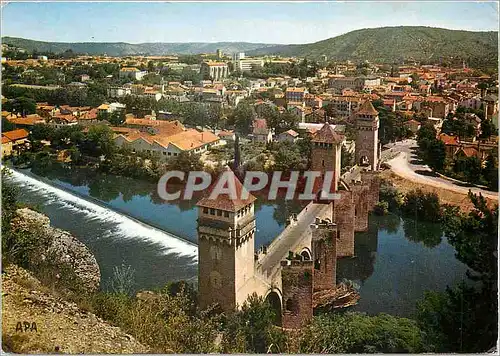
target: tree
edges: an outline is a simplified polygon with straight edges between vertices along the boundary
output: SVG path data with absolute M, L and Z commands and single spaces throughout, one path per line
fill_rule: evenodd
M 31 141 L 36 140 L 46 140 L 50 141 L 53 137 L 55 129 L 53 127 L 46 124 L 35 124 L 32 128 L 30 132 L 30 136 L 29 137 Z
M 187 152 L 183 151 L 177 156 L 172 158 L 168 161 L 167 166 L 168 170 L 172 171 L 177 170 L 175 171 L 180 171 L 188 173 L 192 171 L 202 171 L 204 166 L 199 155 L 191 152 Z
M 8 120 L 6 118 L 2 117 L 1 126 L 3 132 L 5 132 L 15 130 L 15 125 Z
M 24 116 L 36 113 L 36 101 L 31 98 L 22 96 L 6 102 L 4 109 L 7 111 L 21 114 Z
M 497 131 L 492 121 L 493 120 L 488 119 L 481 121 L 481 133 L 479 137 L 483 139 L 487 139 L 491 136 L 496 134 Z
M 228 316 L 224 330 L 222 342 L 224 353 L 266 353 L 274 345 L 278 352 L 284 348 L 279 346 L 283 343 L 284 336 L 283 332 L 274 328 L 274 312 L 268 303 L 262 298 L 253 293 L 243 304 L 241 309 Z
M 410 319 L 400 318 L 385 314 L 370 316 L 360 313 L 347 313 L 343 314 L 324 315 L 314 318 L 312 323 L 303 331 L 300 340 L 300 353 L 417 353 L 425 351 L 423 334 L 418 327 L 416 322 Z
M 274 159 L 274 163 L 273 170 L 278 171 L 283 171 L 288 172 L 288 171 L 305 169 L 307 164 L 305 162 L 298 149 L 297 145 L 293 144 L 294 143 L 282 142 L 273 144 L 278 146 L 277 150 L 273 150 Z
M 238 133 L 246 135 L 250 133 L 250 128 L 255 117 L 255 112 L 253 108 L 249 103 L 245 102 L 240 102 L 234 110 L 230 119 L 234 124 Z
M 483 170 L 482 174 L 486 181 L 488 185 L 489 189 L 496 191 L 498 190 L 498 161 L 494 154 L 490 154 L 487 158 L 485 163 L 485 167 Z
M 445 162 L 446 156 L 446 147 L 444 143 L 440 140 L 435 139 L 430 142 L 426 155 L 426 160 L 430 168 L 438 172 L 443 170 Z
M 417 220 L 423 221 L 438 222 L 441 216 L 439 198 L 436 193 L 426 193 L 419 189 L 407 193 L 404 199 L 404 202 L 401 208 L 404 215 Z
M 95 156 L 103 155 L 108 157 L 115 152 L 116 148 L 113 138 L 113 132 L 108 126 L 104 125 L 92 125 L 89 129 L 86 140 L 85 145 L 87 151 L 91 154 Z

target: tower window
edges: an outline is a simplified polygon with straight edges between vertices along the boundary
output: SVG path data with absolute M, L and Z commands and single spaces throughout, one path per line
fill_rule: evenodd
M 325 161 L 323 159 L 322 161 L 322 165 L 324 168 L 325 164 Z

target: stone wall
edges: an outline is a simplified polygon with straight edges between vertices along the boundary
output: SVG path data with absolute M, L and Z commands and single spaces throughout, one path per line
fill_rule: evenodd
M 317 221 L 316 223 L 311 225 L 312 233 L 312 244 L 311 248 L 312 252 L 312 259 L 314 264 L 313 275 L 313 289 L 315 292 L 321 290 L 334 288 L 336 284 L 336 268 L 337 258 L 336 254 L 337 236 L 337 225 L 326 221 Z
M 199 303 L 201 308 L 205 308 L 214 303 L 219 303 L 222 308 L 227 311 L 233 311 L 236 305 L 235 274 L 235 247 L 219 239 L 213 239 L 199 236 L 198 245 L 198 277 Z
M 378 172 L 374 171 L 364 171 L 361 173 L 362 181 L 368 185 L 368 187 L 365 198 L 368 204 L 367 208 L 369 212 L 372 211 L 375 206 L 379 201 L 380 179 Z
M 353 197 L 355 208 L 355 224 L 354 228 L 356 232 L 366 231 L 368 228 L 368 207 L 367 198 L 369 194 L 369 184 L 363 181 L 361 182 L 357 182 L 351 185 L 351 189 L 353 192 Z
M 282 326 L 286 329 L 298 329 L 310 322 L 313 316 L 312 300 L 313 292 L 313 261 L 307 261 L 294 260 L 290 261 L 281 261 L 282 271 L 283 312 L 282 317 Z
M 346 190 L 339 190 L 340 198 L 333 201 L 333 221 L 337 226 L 338 235 L 337 244 L 337 257 L 354 256 L 354 241 L 355 211 L 353 192 Z

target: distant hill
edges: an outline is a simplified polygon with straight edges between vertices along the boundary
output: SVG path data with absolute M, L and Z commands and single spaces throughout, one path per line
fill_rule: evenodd
M 437 62 L 441 59 L 458 61 L 465 60 L 472 66 L 476 64 L 496 64 L 498 60 L 498 32 L 476 32 L 427 27 L 401 26 L 357 30 L 336 37 L 313 43 L 296 45 L 283 45 L 256 43 L 235 42 L 199 43 L 149 43 L 133 44 L 121 42 L 113 43 L 86 42 L 80 43 L 44 42 L 12 37 L 2 37 L 4 43 L 31 51 L 60 53 L 69 49 L 77 53 L 100 54 L 106 53 L 111 56 L 119 56 L 143 54 L 153 55 L 214 53 L 217 49 L 221 49 L 224 53 L 244 52 L 250 55 L 275 55 L 318 58 L 325 54 L 329 59 L 393 63 L 402 60 L 412 60 L 430 62 Z
M 230 53 L 245 52 L 259 48 L 264 48 L 270 46 L 276 46 L 276 44 L 250 43 L 242 42 L 228 42 L 206 43 L 201 42 L 183 43 L 147 43 L 133 44 L 122 42 L 109 43 L 103 42 L 84 42 L 78 43 L 48 42 L 38 41 L 14 37 L 2 37 L 2 43 L 24 49 L 30 52 L 34 50 L 41 52 L 61 53 L 69 49 L 76 53 L 85 53 L 95 55 L 105 53 L 110 56 L 120 56 L 146 54 L 151 55 L 186 54 L 215 53 L 218 48 L 225 53 Z
M 498 62 L 498 32 L 476 32 L 452 30 L 428 27 L 400 26 L 402 27 L 388 27 L 356 30 L 339 36 L 310 44 L 294 45 L 282 45 L 257 49 L 248 53 L 250 55 L 278 54 L 285 56 L 292 56 L 317 58 L 325 54 L 329 59 L 340 60 L 367 60 L 375 62 L 393 62 L 401 60 L 432 61 L 437 61 L 441 58 L 446 59 L 454 58 L 455 59 L 485 62 Z

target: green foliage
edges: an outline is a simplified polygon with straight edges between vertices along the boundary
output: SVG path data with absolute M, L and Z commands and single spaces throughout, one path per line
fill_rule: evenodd
M 10 131 L 15 130 L 15 125 L 3 117 L 2 118 L 1 124 L 2 132 L 6 132 Z
M 403 214 L 416 220 L 434 222 L 439 222 L 441 215 L 441 209 L 439 201 L 439 198 L 436 193 L 426 193 L 419 189 L 409 192 L 405 195 L 404 202 L 401 208 Z
M 400 318 L 385 314 L 380 314 L 376 316 L 370 316 L 360 313 L 347 313 L 315 317 L 310 325 L 304 330 L 300 340 L 300 353 L 307 353 L 417 353 L 425 350 L 423 336 L 415 321 L 404 318 Z
M 293 56 L 313 58 L 319 58 L 324 55 L 333 60 L 344 60 L 363 61 L 367 59 L 376 63 L 394 63 L 403 60 L 410 60 L 428 62 L 441 58 L 446 62 L 461 65 L 463 59 L 472 67 L 487 66 L 497 67 L 498 53 L 497 32 L 477 32 L 461 31 L 419 26 L 399 26 L 357 30 L 329 39 L 309 44 L 297 45 L 284 45 L 260 49 L 253 52 L 255 54 L 279 54 L 283 56 Z
M 423 160 L 432 169 L 436 171 L 443 171 L 445 166 L 446 152 L 446 148 L 444 143 L 436 138 L 437 133 L 433 125 L 429 124 L 424 124 L 420 129 L 417 135 L 417 141 L 419 148 L 419 155 Z
M 375 206 L 373 211 L 374 211 L 375 214 L 381 216 L 388 214 L 389 210 L 389 203 L 385 201 L 379 201 Z
M 250 133 L 250 128 L 255 117 L 255 112 L 253 108 L 249 103 L 242 101 L 237 106 L 234 110 L 230 118 L 230 122 L 234 124 L 238 133 L 246 135 Z
M 381 183 L 379 193 L 379 200 L 382 202 L 387 202 L 389 211 L 394 212 L 398 211 L 404 203 L 404 195 L 397 190 L 389 181 L 383 180 Z
M 467 182 L 476 183 L 476 184 L 481 183 L 482 166 L 481 162 L 477 157 L 473 156 L 471 157 L 466 157 L 456 158 L 453 162 L 453 171 L 456 177 L 463 180 Z
M 479 136 L 479 137 L 483 139 L 487 139 L 491 136 L 493 135 L 497 135 L 497 129 L 496 129 L 494 124 L 493 124 L 492 120 L 488 119 L 487 120 L 483 120 L 481 123 L 481 132 Z
M 482 173 L 484 178 L 488 184 L 488 188 L 495 191 L 498 191 L 498 161 L 496 157 L 494 155 L 490 154 L 487 158 L 485 163 L 485 167 Z
M 298 170 L 303 170 L 307 168 L 308 162 L 308 157 L 303 156 L 298 145 L 294 143 L 284 142 L 273 142 L 269 147 L 274 159 L 273 171 L 279 171 L 288 172 Z
M 94 156 L 101 156 L 99 155 L 110 156 L 117 150 L 113 138 L 113 132 L 108 126 L 104 125 L 92 125 L 89 129 L 87 134 L 86 143 L 86 150 Z
M 40 260 L 40 252 L 45 250 L 49 243 L 49 239 L 42 230 L 41 226 L 31 222 L 20 221 L 16 212 L 19 206 L 17 201 L 19 192 L 17 188 L 10 182 L 6 179 L 9 174 L 5 169 L 2 172 L 2 263 L 14 263 L 26 268 L 33 268 Z
M 193 171 L 199 171 L 203 170 L 204 165 L 200 159 L 200 155 L 190 152 L 180 152 L 179 155 L 170 159 L 167 164 L 168 170 L 173 171 L 175 170 L 185 172 L 187 173 Z
M 266 353 L 271 346 L 277 346 L 278 350 L 283 350 L 284 337 L 283 332 L 275 328 L 273 324 L 274 316 L 274 312 L 263 298 L 253 294 L 247 300 L 238 311 L 228 316 L 223 332 L 222 347 L 224 353 L 246 353 L 250 352 L 259 353 Z
M 3 109 L 9 112 L 13 112 L 22 114 L 23 116 L 36 113 L 36 104 L 35 100 L 27 97 L 22 96 L 8 101 L 3 105 Z

